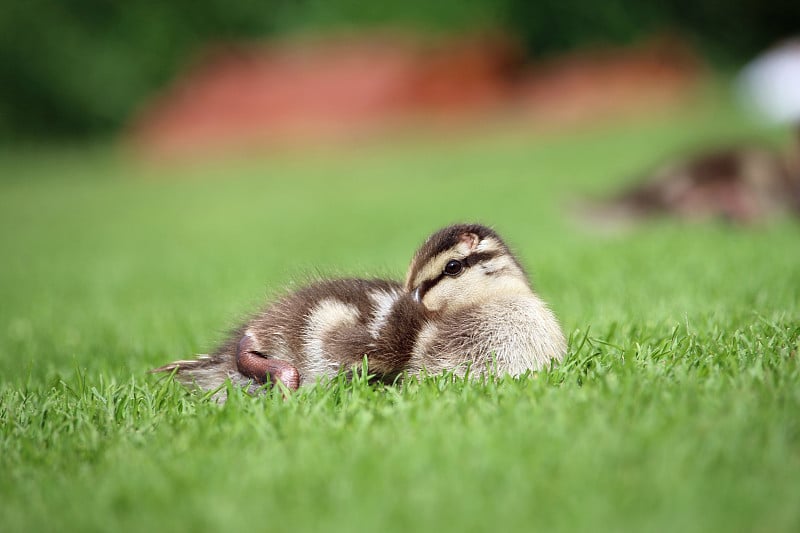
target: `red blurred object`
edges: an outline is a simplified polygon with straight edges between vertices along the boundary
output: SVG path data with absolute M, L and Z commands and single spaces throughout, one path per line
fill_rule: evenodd
M 519 104 L 527 113 L 547 122 L 578 122 L 661 107 L 683 100 L 693 92 L 704 75 L 704 68 L 697 56 L 686 44 L 674 37 L 660 37 L 632 48 L 590 50 L 568 54 L 547 63 L 530 67 L 518 86 Z
M 580 120 L 645 101 L 653 103 L 652 95 L 673 97 L 696 83 L 700 64 L 681 45 L 649 45 L 641 49 L 575 54 L 534 69 L 525 65 L 520 48 L 499 35 L 432 41 L 407 36 L 382 34 L 221 48 L 206 53 L 159 96 L 147 104 L 130 131 L 135 143 L 148 155 L 191 155 L 275 144 L 351 138 L 381 131 L 409 121 L 444 121 L 510 109 L 537 123 Z

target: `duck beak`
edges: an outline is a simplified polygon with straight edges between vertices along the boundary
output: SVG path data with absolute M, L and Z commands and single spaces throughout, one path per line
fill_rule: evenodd
M 412 299 L 415 303 L 421 303 L 420 296 L 420 286 L 413 291 L 411 295 Z

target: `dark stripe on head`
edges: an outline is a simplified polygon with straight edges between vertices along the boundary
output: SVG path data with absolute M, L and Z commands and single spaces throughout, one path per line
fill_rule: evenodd
M 494 251 L 490 252 L 479 252 L 471 254 L 463 259 L 462 262 L 465 266 L 470 267 L 476 264 L 481 262 L 488 261 L 500 255 L 499 252 Z
M 470 255 L 460 260 L 464 267 L 468 268 L 478 264 L 478 263 L 490 260 L 500 255 L 498 252 L 479 252 Z M 424 281 L 419 288 L 419 297 L 420 301 L 424 298 L 425 294 L 445 277 L 451 277 L 443 272 L 433 279 Z
M 478 236 L 480 241 L 489 237 L 493 238 L 502 246 L 507 248 L 504 242 L 496 232 L 489 227 L 478 224 L 455 224 L 442 229 L 431 235 L 422 245 L 414 255 L 408 276 L 409 281 L 415 279 L 422 265 L 426 263 L 432 258 L 456 246 L 460 241 L 461 236 L 466 233 L 472 233 Z
M 501 238 L 492 229 L 482 225 L 474 224 L 457 224 L 442 229 L 430 236 L 417 252 L 416 258 L 422 262 L 425 262 L 435 256 L 455 246 L 459 243 L 461 235 L 468 233 L 472 233 L 478 236 L 481 241 L 490 236 L 495 239 L 500 243 L 504 244 Z
M 422 301 L 426 293 L 442 280 L 446 276 L 443 272 L 436 277 L 436 278 L 429 280 L 424 281 L 419 287 L 419 301 Z

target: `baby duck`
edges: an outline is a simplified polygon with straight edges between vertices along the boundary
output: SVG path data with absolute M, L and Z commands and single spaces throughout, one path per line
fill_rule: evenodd
M 404 372 L 415 374 L 424 371 L 435 374 L 448 369 L 462 376 L 470 367 L 472 375 L 492 373 L 518 375 L 528 370 L 537 370 L 562 359 L 566 351 L 566 340 L 554 315 L 532 289 L 522 266 L 495 231 L 479 224 L 458 224 L 443 229 L 431 235 L 414 255 L 404 284 L 386 280 L 343 279 L 319 281 L 278 299 L 245 323 L 213 355 L 171 363 L 152 372 L 175 371 L 180 382 L 207 390 L 216 389 L 228 379 L 252 390 L 268 381 L 279 381 L 290 390 L 357 365 L 366 355 L 371 373 L 387 381 Z
M 539 370 L 553 361 L 561 361 L 566 351 L 566 342 L 558 321 L 548 307 L 534 292 L 523 267 L 497 233 L 485 226 L 474 224 L 458 224 L 443 229 L 430 236 L 416 253 L 409 268 L 404 287 L 411 295 L 412 300 L 420 304 L 418 311 L 423 317 L 405 370 L 412 374 L 424 370 L 433 374 L 450 369 L 461 375 L 470 367 L 472 374 L 495 373 L 516 376 L 530 370 Z
M 401 373 L 405 360 L 402 354 L 410 351 L 402 348 L 406 336 L 400 329 L 411 331 L 418 329 L 402 323 L 402 319 L 391 315 L 416 315 L 403 307 L 414 305 L 409 298 L 403 298 L 403 286 L 397 282 L 375 279 L 335 279 L 318 281 L 280 297 L 253 316 L 210 355 L 203 355 L 193 360 L 177 361 L 156 369 L 151 372 L 176 372 L 176 378 L 184 384 L 206 390 L 217 389 L 228 379 L 235 384 L 247 387 L 252 391 L 269 381 L 273 383 L 279 381 L 289 389 L 294 390 L 323 376 L 334 376 L 342 369 L 348 369 L 362 362 L 364 355 L 368 357 L 371 372 L 384 376 Z M 393 346 L 400 347 L 401 355 L 392 350 Z

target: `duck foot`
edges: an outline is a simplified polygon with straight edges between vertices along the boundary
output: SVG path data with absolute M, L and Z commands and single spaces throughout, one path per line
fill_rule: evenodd
M 256 342 L 250 334 L 246 333 L 241 339 L 237 347 L 236 360 L 238 370 L 245 376 L 252 379 L 259 384 L 265 384 L 269 381 L 274 384 L 279 381 L 290 390 L 298 390 L 300 379 L 298 369 L 288 362 L 267 357 L 256 350 Z

